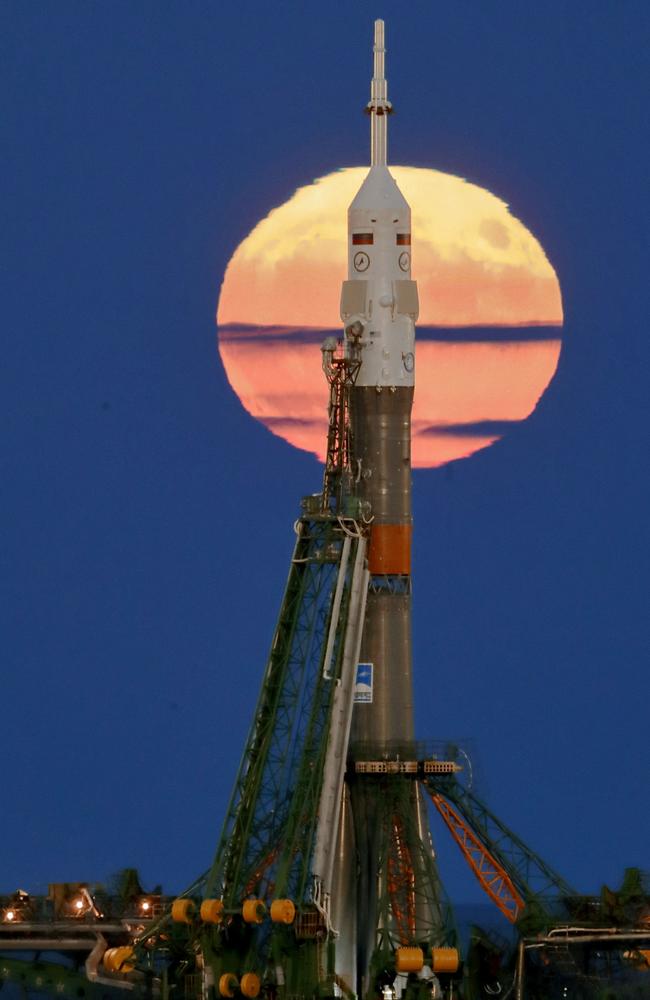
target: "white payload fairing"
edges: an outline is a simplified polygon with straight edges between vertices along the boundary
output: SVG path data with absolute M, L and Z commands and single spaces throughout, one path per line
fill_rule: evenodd
M 341 302 L 341 317 L 347 330 L 353 327 L 361 334 L 361 368 L 355 384 L 393 389 L 414 384 L 414 355 L 415 323 L 418 311 L 417 286 L 411 279 L 411 215 L 410 208 L 387 167 L 387 120 L 393 108 L 387 98 L 385 70 L 384 22 L 379 20 L 375 22 L 374 73 L 371 85 L 371 98 L 367 108 L 371 121 L 371 169 L 348 210 L 348 280 L 343 283 Z

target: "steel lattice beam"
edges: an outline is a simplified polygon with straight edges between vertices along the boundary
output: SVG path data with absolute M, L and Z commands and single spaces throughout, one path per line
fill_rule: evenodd
M 472 831 L 457 811 L 438 794 L 432 793 L 430 797 L 476 876 L 484 890 L 510 922 L 515 923 L 525 904 L 506 872 Z
M 519 837 L 511 830 L 472 792 L 451 776 L 439 776 L 431 775 L 424 781 L 431 795 L 440 795 L 453 804 L 469 829 L 495 862 L 505 873 L 519 895 L 527 905 L 533 901 L 546 910 L 556 899 L 576 895 L 575 890 Z

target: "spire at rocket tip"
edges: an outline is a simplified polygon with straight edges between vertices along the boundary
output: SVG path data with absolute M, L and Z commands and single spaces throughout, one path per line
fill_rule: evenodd
M 374 68 L 371 93 L 371 99 L 376 96 L 383 96 L 378 92 L 382 90 L 381 84 L 384 84 L 384 91 L 383 95 L 385 98 L 385 86 L 386 82 L 385 77 L 385 36 L 384 21 L 378 18 L 375 23 L 373 54 L 374 56 Z
M 374 51 L 384 50 L 384 23 L 383 19 L 376 19 L 374 23 L 375 34 L 374 35 Z
M 387 81 L 385 75 L 385 33 L 383 20 L 377 19 L 374 24 L 374 39 L 373 54 L 374 58 L 373 73 L 371 84 L 371 97 L 366 109 L 371 118 L 371 166 L 385 166 L 387 162 L 387 117 L 392 111 L 392 107 L 387 97 Z

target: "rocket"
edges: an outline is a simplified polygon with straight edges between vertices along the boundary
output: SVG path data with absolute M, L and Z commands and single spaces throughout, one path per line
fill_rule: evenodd
M 418 314 L 417 284 L 411 277 L 411 212 L 387 166 L 388 119 L 393 110 L 386 91 L 384 21 L 375 21 L 374 70 L 367 112 L 370 118 L 371 168 L 348 210 L 348 278 L 343 282 L 340 308 L 346 350 L 361 362 L 350 396 L 351 453 L 357 496 L 369 503 L 372 517 L 368 555 L 369 585 L 356 688 L 364 693 L 355 699 L 350 738 L 351 753 L 378 759 L 384 751 L 414 740 L 411 638 L 411 416 L 415 378 L 415 324 Z M 346 783 L 343 795 L 332 896 L 334 925 L 338 931 L 336 972 L 362 996 L 370 985 L 369 969 L 381 929 L 380 899 L 385 890 L 386 873 L 379 830 L 384 822 L 381 800 L 358 785 Z M 416 786 L 410 786 L 403 805 L 415 850 L 431 850 L 425 810 Z M 418 926 L 430 925 L 436 918 L 418 903 Z
M 415 323 L 418 313 L 417 284 L 411 278 L 411 210 L 387 167 L 387 126 L 392 107 L 387 97 L 383 20 L 375 23 L 374 68 L 368 112 L 371 126 L 371 169 L 348 210 L 348 278 L 343 284 L 340 309 L 347 341 L 356 336 L 362 363 L 351 394 L 352 454 L 359 495 L 370 503 L 373 518 L 369 551 L 369 568 L 372 580 L 368 600 L 361 660 L 371 665 L 372 700 L 356 706 L 353 723 L 353 741 L 381 742 L 413 739 L 410 622 L 411 476 L 411 414 L 415 377 Z

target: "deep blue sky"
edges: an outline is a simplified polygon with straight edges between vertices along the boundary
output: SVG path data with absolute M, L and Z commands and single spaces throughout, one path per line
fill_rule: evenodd
M 249 418 L 230 389 L 215 348 L 214 311 L 224 269 L 236 245 L 263 215 L 317 175 L 367 161 L 367 102 L 373 17 L 386 17 L 394 161 L 452 171 L 500 195 L 541 241 L 561 278 L 567 337 L 557 376 L 534 415 L 497 445 L 469 460 L 414 475 L 415 535 L 414 619 L 418 733 L 423 737 L 470 737 L 476 749 L 482 790 L 495 811 L 581 891 L 618 881 L 626 864 L 650 868 L 648 852 L 648 455 L 647 98 L 650 7 L 642 2 L 241 3 L 5 2 L 0 9 L 3 223 L 0 482 L 2 817 L 0 891 L 65 879 L 99 880 L 122 866 L 138 865 L 145 881 L 178 890 L 209 865 L 258 688 L 286 574 L 299 497 L 320 487 L 320 468 Z M 456 898 L 477 895 L 437 823 L 443 877 Z

